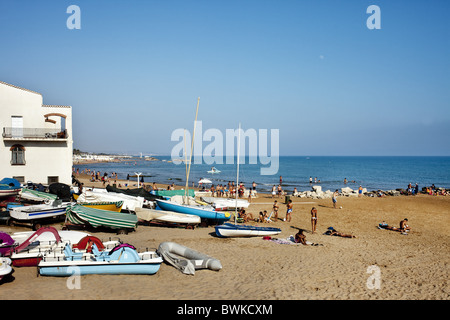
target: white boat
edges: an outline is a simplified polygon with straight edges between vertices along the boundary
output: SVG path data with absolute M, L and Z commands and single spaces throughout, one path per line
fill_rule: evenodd
M 79 195 L 78 194 L 77 201 L 79 203 L 87 203 L 102 202 L 119 201 L 123 201 L 122 210 L 136 211 L 136 208 L 142 208 L 146 200 L 142 197 L 135 197 L 127 195 L 121 193 L 117 193 L 98 191 L 86 191 Z
M 34 229 L 38 229 L 43 221 L 47 221 L 50 220 L 55 221 L 64 220 L 65 216 L 66 210 L 70 202 L 63 202 L 60 200 L 56 200 L 49 204 L 40 204 L 28 206 L 24 206 L 12 207 L 9 212 L 11 218 L 10 222 L 28 223 L 32 224 Z
M 222 172 L 214 167 L 212 167 L 211 170 L 207 171 L 207 172 L 211 174 L 219 173 Z
M 210 197 L 201 197 L 201 199 L 205 202 L 220 208 L 248 208 L 249 204 L 250 204 L 247 200 L 241 199 L 230 199 L 226 198 Z
M 209 256 L 205 254 L 184 246 L 173 242 L 162 242 L 159 246 L 157 251 L 160 256 L 167 262 L 175 267 L 185 274 L 189 274 L 194 275 L 196 270 L 201 269 L 209 269 L 214 271 L 218 271 L 222 269 L 222 266 L 219 260 Z
M 6 257 L 0 257 L 0 281 L 6 276 L 12 272 L 11 261 L 12 260 Z
M 151 209 L 143 208 L 136 208 L 136 214 L 139 220 L 150 222 L 154 222 L 166 224 L 179 224 L 196 225 L 200 223 L 201 219 L 199 216 L 195 215 L 179 213 L 171 211 L 167 211 Z
M 245 237 L 264 236 L 275 235 L 280 233 L 282 229 L 271 227 L 263 227 L 247 225 L 239 225 L 228 223 L 226 223 L 219 226 L 215 226 L 216 235 L 220 237 Z

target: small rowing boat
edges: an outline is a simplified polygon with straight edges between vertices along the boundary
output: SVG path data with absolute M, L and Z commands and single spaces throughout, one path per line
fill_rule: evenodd
M 174 242 L 164 242 L 159 245 L 159 247 L 157 251 L 165 261 L 172 265 L 183 273 L 188 274 L 195 275 L 195 270 L 202 269 L 209 269 L 214 271 L 218 271 L 222 269 L 222 266 L 219 260 L 197 251 Z
M 228 223 L 222 224 L 224 225 L 215 226 L 215 231 L 217 236 L 222 237 L 245 237 L 262 236 L 275 235 L 280 233 L 282 229 L 271 227 L 263 227 L 247 225 L 240 225 Z
M 173 202 L 165 200 L 161 200 L 157 199 L 156 201 L 158 206 L 163 210 L 176 212 L 184 214 L 196 215 L 203 219 L 211 220 L 217 223 L 222 223 L 225 221 L 229 220 L 231 216 L 229 212 L 215 211 L 213 207 L 208 206 L 196 205 L 188 205 L 180 204 Z
M 154 222 L 166 224 L 175 224 L 196 225 L 201 222 L 201 218 L 199 216 L 195 215 L 186 214 L 169 211 L 151 209 L 143 208 L 136 208 L 136 214 L 139 220 L 150 222 Z
M 60 200 L 56 200 L 49 204 L 40 204 L 28 206 L 22 206 L 12 207 L 9 212 L 11 218 L 11 222 L 26 223 L 31 224 L 35 230 L 39 229 L 42 223 L 45 221 L 51 220 L 53 222 L 63 220 L 65 216 L 66 210 L 70 203 L 68 202 L 63 202 Z

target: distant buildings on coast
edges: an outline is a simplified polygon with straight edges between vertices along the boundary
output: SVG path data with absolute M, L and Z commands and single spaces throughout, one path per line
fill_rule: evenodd
M 114 155 L 100 154 L 86 153 L 80 152 L 82 153 L 73 153 L 73 164 L 89 163 L 96 162 L 110 162 L 129 161 L 138 159 L 142 159 L 148 161 L 156 161 L 159 159 L 149 156 L 144 156 L 138 157 L 130 155 Z

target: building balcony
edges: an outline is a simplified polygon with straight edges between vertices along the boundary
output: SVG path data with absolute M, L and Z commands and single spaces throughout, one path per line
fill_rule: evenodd
M 2 135 L 4 141 L 67 141 L 68 135 L 67 130 L 54 129 L 38 128 L 20 128 L 4 127 Z

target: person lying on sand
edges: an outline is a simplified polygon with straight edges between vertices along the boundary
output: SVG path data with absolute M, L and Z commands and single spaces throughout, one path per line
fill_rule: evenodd
M 355 238 L 357 237 L 349 234 L 346 234 L 339 232 L 332 227 L 329 227 L 327 231 L 323 234 L 326 235 L 337 236 L 341 237 L 350 238 Z
M 408 224 L 408 219 L 406 218 L 402 220 L 401 220 L 399 224 L 399 228 L 395 227 L 388 226 L 388 225 L 384 223 L 379 225 L 381 228 L 394 231 L 405 232 L 409 232 L 411 229 Z

